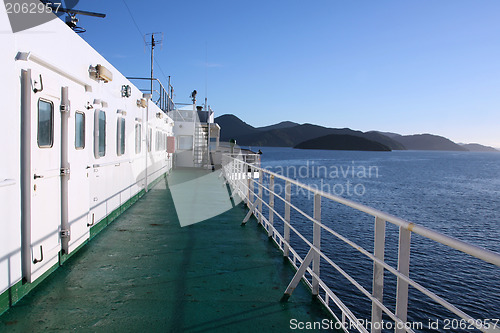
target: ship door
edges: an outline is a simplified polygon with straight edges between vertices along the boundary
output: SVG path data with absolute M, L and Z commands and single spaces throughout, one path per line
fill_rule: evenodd
M 44 80 L 45 86 L 41 91 L 34 90 L 31 100 L 31 210 L 31 248 L 31 270 L 30 283 L 58 262 L 60 249 L 61 203 L 61 116 L 59 109 L 60 103 L 60 91 L 50 90 Z M 38 75 L 33 77 L 33 84 L 36 88 Z
M 89 155 L 92 147 L 89 134 L 93 118 L 83 106 L 85 102 L 82 98 L 83 92 L 81 86 L 63 87 L 61 97 L 61 139 L 62 143 L 61 158 L 61 167 L 62 171 L 61 180 L 61 246 L 62 254 L 69 254 L 88 239 L 89 233 L 89 227 L 92 223 L 89 217 L 89 178 L 91 167 L 89 160 Z

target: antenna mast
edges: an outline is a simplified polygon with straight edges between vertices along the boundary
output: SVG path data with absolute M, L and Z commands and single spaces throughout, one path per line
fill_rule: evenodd
M 154 66 L 154 49 L 156 45 L 162 46 L 163 40 L 163 33 L 161 32 L 157 32 L 153 33 L 149 33 L 145 35 L 144 39 L 147 46 L 151 46 L 151 72 L 150 85 L 151 97 L 153 96 L 153 92 Z

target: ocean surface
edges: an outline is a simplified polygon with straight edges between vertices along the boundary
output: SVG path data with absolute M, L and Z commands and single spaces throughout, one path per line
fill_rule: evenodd
M 288 148 L 262 148 L 262 167 L 305 183 L 435 230 L 453 237 L 500 253 L 500 153 L 411 151 L 375 152 L 304 150 Z M 486 263 L 412 233 L 411 246 L 410 277 L 473 317 L 481 320 L 500 319 L 500 268 Z M 369 251 L 373 251 L 374 218 L 323 198 L 322 203 L 322 222 Z M 409 313 L 408 321 L 424 327 L 415 331 L 438 332 L 465 332 L 474 331 L 469 327 L 460 329 L 455 316 L 410 286 Z M 322 230 L 322 250 L 342 268 L 371 293 L 372 280 L 372 262 L 356 250 Z M 370 319 L 371 302 L 346 279 L 322 259 L 321 276 L 358 318 Z M 398 228 L 387 222 L 385 254 L 386 261 L 397 268 L 397 255 Z M 384 284 L 384 301 L 393 312 L 395 307 L 396 279 L 386 270 Z M 292 186 L 292 203 L 312 216 L 312 197 Z M 312 223 L 299 214 L 292 211 L 292 225 L 302 232 L 308 239 L 312 241 Z M 291 243 L 303 258 L 308 250 L 304 242 L 292 234 Z M 276 191 L 284 196 L 284 185 L 276 180 Z M 276 210 L 282 214 L 285 205 L 276 198 Z M 275 217 L 277 229 L 282 231 L 283 224 Z M 434 323 L 434 329 L 430 328 L 430 323 Z

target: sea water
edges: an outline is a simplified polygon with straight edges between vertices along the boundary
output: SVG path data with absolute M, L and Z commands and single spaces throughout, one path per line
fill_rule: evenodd
M 495 251 L 500 253 L 500 153 L 411 151 L 374 152 L 307 150 L 263 147 L 262 167 L 297 180 L 323 190 L 355 201 L 470 243 Z M 500 268 L 484 262 L 412 233 L 411 246 L 410 277 L 475 318 L 481 320 L 500 319 Z M 322 198 L 322 223 L 372 252 L 373 248 L 374 217 Z M 322 250 L 346 272 L 352 276 L 371 293 L 373 263 L 358 251 L 322 230 Z M 410 286 L 408 322 L 423 323 L 425 331 L 459 331 L 454 323 L 457 317 Z M 346 279 L 322 259 L 321 277 L 358 318 L 370 319 L 371 302 Z M 387 222 L 385 256 L 388 263 L 397 269 L 398 228 Z M 312 196 L 292 186 L 292 203 L 312 216 Z M 384 285 L 384 302 L 393 312 L 395 307 L 396 279 L 386 271 Z M 312 241 L 312 223 L 292 209 L 292 224 Z M 292 233 L 291 243 L 303 258 L 308 250 L 308 246 Z M 283 216 L 284 204 L 276 198 L 276 208 Z M 284 185 L 277 180 L 276 191 L 284 196 Z M 282 223 L 275 217 L 276 227 L 282 232 Z M 434 330 L 428 327 L 437 320 L 439 324 Z M 472 330 L 466 327 L 462 332 Z

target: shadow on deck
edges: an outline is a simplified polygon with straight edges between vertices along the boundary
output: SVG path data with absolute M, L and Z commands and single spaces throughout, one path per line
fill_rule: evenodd
M 0 318 L 0 331 L 23 332 L 84 330 L 113 332 L 119 331 L 191 332 L 269 332 L 290 330 L 290 322 L 293 318 L 299 322 L 319 322 L 330 317 L 312 297 L 304 285 L 300 283 L 288 303 L 280 303 L 280 299 L 294 273 L 290 265 L 284 263 L 281 253 L 254 220 L 242 228 L 240 224 L 247 211 L 241 204 L 211 219 L 181 228 L 166 179 L 161 182 L 47 279 Z

